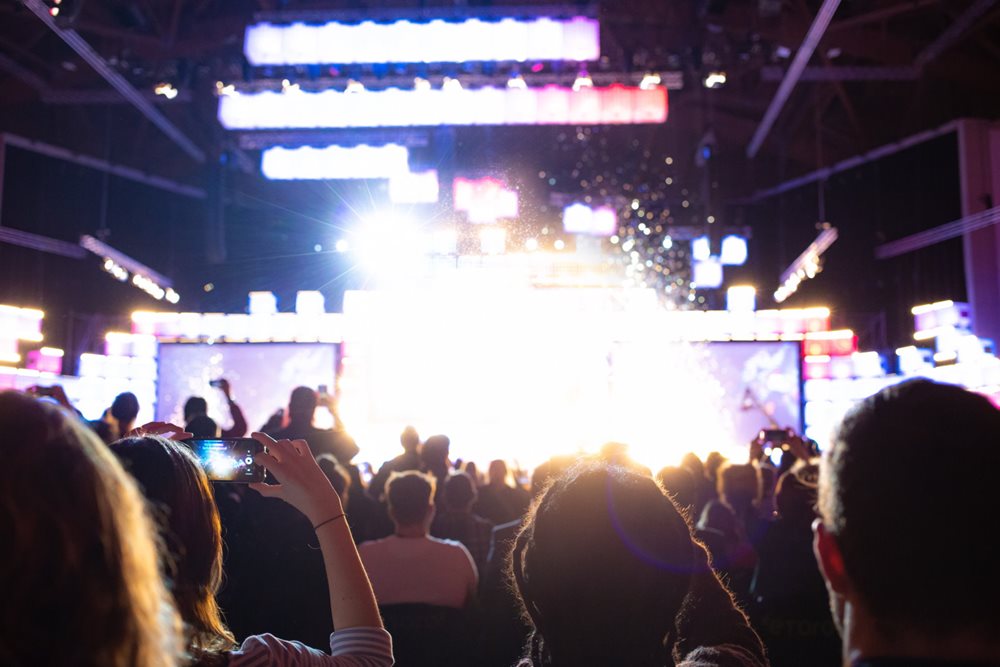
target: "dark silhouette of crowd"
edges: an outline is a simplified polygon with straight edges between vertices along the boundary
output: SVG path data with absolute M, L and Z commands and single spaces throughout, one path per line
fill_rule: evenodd
M 248 427 L 228 382 L 220 383 L 230 415 L 209 415 L 205 399 L 193 396 L 184 406 L 184 426 L 156 422 L 135 428 L 139 402 L 123 393 L 97 423 L 84 421 L 56 387 L 0 394 L 0 585 L 6 597 L 0 620 L 0 665 L 185 665 L 476 665 L 518 667 L 613 665 L 702 667 L 947 666 L 1000 664 L 1000 584 L 994 575 L 1000 551 L 992 534 L 999 508 L 989 490 L 1000 464 L 1000 411 L 983 396 L 952 386 L 914 379 L 883 390 L 852 408 L 824 452 L 789 430 L 777 464 L 762 437 L 750 442 L 744 461 L 691 455 L 655 474 L 629 459 L 626 445 L 611 442 L 593 456 L 557 456 L 531 471 L 511 470 L 499 451 L 482 476 L 474 461 L 452 461 L 450 438 L 403 429 L 400 454 L 369 474 L 354 460 L 361 451 L 338 416 L 335 402 L 303 386 L 293 389 L 288 406 L 251 436 L 259 445 L 253 462 L 267 470 L 264 483 L 212 482 L 190 447 L 191 438 L 242 438 Z M 312 413 L 324 402 L 336 419 L 333 429 L 316 428 Z

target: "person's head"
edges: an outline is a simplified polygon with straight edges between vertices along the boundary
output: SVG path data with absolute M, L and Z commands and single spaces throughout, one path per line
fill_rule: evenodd
M 536 467 L 532 473 L 531 480 L 531 493 L 532 497 L 537 497 L 547 486 L 553 479 L 558 477 L 571 467 L 577 462 L 577 458 L 573 456 L 562 455 L 553 457 Z
M 323 453 L 316 457 L 317 463 L 329 480 L 334 489 L 340 497 L 345 507 L 348 501 L 348 495 L 352 482 L 351 476 L 347 469 L 337 461 L 336 457 L 328 453 Z
M 707 478 L 714 482 L 716 481 L 718 472 L 722 465 L 726 462 L 726 458 L 721 453 L 714 451 L 708 454 L 704 463 L 704 471 Z
M 423 467 L 434 474 L 437 478 L 442 479 L 446 476 L 449 468 L 450 439 L 444 435 L 434 435 L 427 438 L 420 448 L 419 453 L 420 459 Z
M 819 464 L 817 460 L 811 461 L 799 461 L 779 478 L 775 493 L 775 501 L 777 512 L 780 518 L 787 521 L 806 524 L 810 523 L 817 517 L 816 508 L 818 493 Z
M 206 399 L 198 396 L 191 396 L 186 401 L 183 407 L 183 418 L 186 423 L 200 415 L 207 415 L 208 407 Z
M 0 392 L 0 521 L 0 586 L 5 600 L 0 610 L 0 662 L 7 664 L 85 664 L 118 667 L 174 667 L 182 651 L 179 625 L 160 573 L 154 526 L 147 516 L 141 493 L 106 447 L 81 421 L 57 408 L 15 392 Z
M 433 517 L 434 507 L 435 480 L 432 476 L 416 471 L 407 471 L 390 475 L 386 487 L 386 495 L 389 515 L 397 527 L 413 528 L 422 526 L 427 527 Z
M 191 434 L 194 439 L 211 439 L 220 437 L 220 429 L 217 423 L 206 415 L 202 414 L 196 416 L 186 423 L 185 430 Z
M 690 517 L 690 513 L 697 502 L 697 481 L 691 472 L 686 468 L 678 466 L 670 466 L 662 468 L 655 476 L 667 493 L 686 516 Z
M 820 522 L 816 524 L 815 549 L 829 589 L 836 616 L 842 622 L 846 607 L 852 607 L 851 617 L 867 617 L 869 625 L 883 641 L 896 645 L 919 638 L 930 638 L 940 646 L 949 638 L 952 659 L 1000 661 L 1000 616 L 996 612 L 996 600 L 1000 598 L 1000 578 L 991 575 L 1000 559 L 1000 544 L 991 533 L 1000 511 L 997 495 L 991 493 L 1000 463 L 1000 412 L 984 397 L 954 386 L 914 379 L 885 389 L 854 406 L 840 425 L 821 464 L 819 483 Z
M 576 465 L 552 483 L 533 504 L 518 535 L 509 562 L 514 587 L 534 630 L 530 648 L 534 664 L 571 665 L 667 665 L 668 650 L 664 644 L 689 589 L 695 549 L 687 525 L 674 505 L 652 478 L 606 463 L 591 461 Z
M 143 436 L 123 439 L 111 444 L 111 450 L 138 483 L 159 520 L 161 536 L 172 566 L 173 594 L 177 608 L 185 624 L 189 651 L 195 656 L 218 653 L 232 648 L 235 644 L 233 636 L 223 622 L 215 598 L 222 581 L 222 543 L 220 518 L 209 480 L 191 451 L 185 445 L 157 436 Z
M 705 468 L 703 463 L 699 457 L 693 452 L 689 452 L 683 456 L 680 466 L 692 472 L 690 473 L 699 481 L 705 477 Z
M 135 422 L 139 411 L 139 403 L 137 398 L 132 392 L 123 392 L 115 397 L 110 409 L 111 415 L 115 418 L 122 429 L 129 427 Z
M 754 507 L 761 497 L 761 481 L 758 468 L 751 464 L 737 464 L 725 463 L 719 470 L 717 476 L 717 490 L 722 500 L 735 511 L 744 512 Z
M 444 492 L 444 501 L 447 508 L 452 511 L 461 512 L 469 512 L 477 496 L 476 486 L 473 480 L 467 473 L 459 472 L 450 475 L 445 483 Z
M 418 433 L 413 426 L 406 426 L 400 436 L 400 442 L 403 449 L 406 453 L 415 453 L 420 445 L 420 438 Z
M 488 469 L 489 484 L 498 486 L 506 484 L 506 480 L 508 475 L 508 468 L 505 461 L 498 459 L 490 462 Z
M 311 423 L 318 403 L 317 393 L 311 388 L 304 386 L 299 386 L 292 391 L 289 402 L 288 411 L 289 420 L 295 422 L 307 422 Z

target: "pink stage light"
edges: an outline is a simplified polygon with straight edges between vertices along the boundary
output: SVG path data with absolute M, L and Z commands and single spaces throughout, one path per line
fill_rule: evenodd
M 466 212 L 471 223 L 486 224 L 493 223 L 502 218 L 515 218 L 518 213 L 518 196 L 516 191 L 508 190 L 504 182 L 494 178 L 468 179 L 460 177 L 453 181 L 453 205 L 456 211 Z
M 482 21 L 476 18 L 455 22 L 436 19 L 421 24 L 403 20 L 387 24 L 364 21 L 357 24 L 326 23 L 317 25 L 299 23 L 276 25 L 264 22 L 248 26 L 245 35 L 244 52 L 251 65 L 347 64 L 529 61 L 597 61 L 600 57 L 600 27 L 596 18 L 576 17 L 571 19 L 542 18 L 531 20 L 507 18 L 497 21 Z
M 608 88 L 584 88 L 579 91 L 553 86 L 536 89 L 498 89 L 490 87 L 470 90 L 406 90 L 394 89 L 345 93 L 334 90 L 280 93 L 268 91 L 220 97 L 218 116 L 224 128 L 236 130 L 308 128 L 415 127 L 451 125 L 621 124 L 664 123 L 669 112 L 666 89 L 643 90 L 617 85 Z

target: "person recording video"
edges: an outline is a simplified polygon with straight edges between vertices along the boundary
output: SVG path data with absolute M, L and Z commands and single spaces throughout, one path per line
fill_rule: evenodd
M 225 397 L 233 424 L 231 428 L 219 430 L 220 436 L 224 438 L 235 438 L 244 436 L 247 431 L 247 423 L 242 410 L 232 397 L 231 386 L 228 380 L 224 379 L 214 380 L 210 384 L 221 391 Z M 205 398 L 198 396 L 190 396 L 184 404 L 183 413 L 185 425 L 189 425 L 199 417 L 207 417 L 208 405 Z

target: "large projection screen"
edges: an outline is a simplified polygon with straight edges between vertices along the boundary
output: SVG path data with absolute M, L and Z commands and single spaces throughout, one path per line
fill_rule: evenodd
M 209 382 L 222 377 L 230 381 L 235 399 L 243 410 L 250 430 L 259 429 L 276 410 L 287 406 L 290 393 L 296 386 L 307 386 L 314 389 L 324 384 L 333 392 L 337 358 L 336 345 L 327 343 L 225 343 L 207 344 L 185 343 L 163 343 L 159 345 L 157 419 L 183 424 L 182 407 L 189 396 L 203 396 L 208 402 L 208 414 L 224 428 L 231 425 L 229 411 L 221 391 L 210 386 Z
M 654 469 L 677 462 L 690 450 L 702 457 L 715 450 L 734 460 L 745 460 L 750 439 L 773 423 L 798 429 L 801 425 L 799 343 L 790 341 L 691 343 L 664 340 L 670 329 L 655 301 L 629 303 L 630 294 L 590 290 L 476 290 L 465 293 L 354 293 L 344 302 L 349 334 L 341 386 L 341 413 L 362 449 L 361 459 L 377 463 L 397 454 L 399 430 L 411 423 L 424 437 L 441 432 L 452 439 L 452 457 L 484 463 L 500 457 L 529 468 L 556 454 L 595 451 L 608 441 L 626 442 L 634 459 Z

